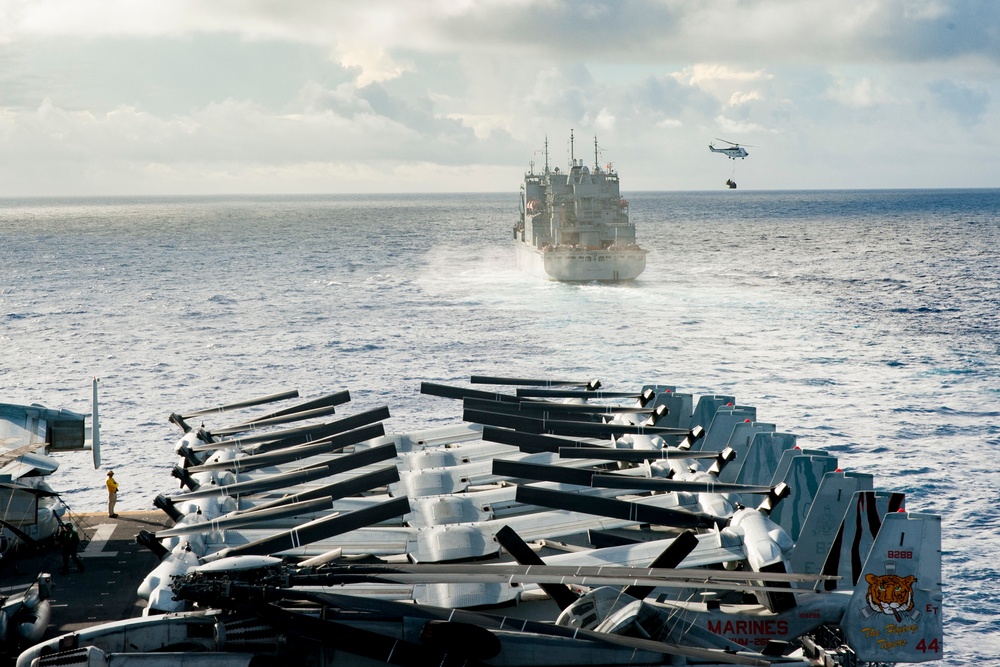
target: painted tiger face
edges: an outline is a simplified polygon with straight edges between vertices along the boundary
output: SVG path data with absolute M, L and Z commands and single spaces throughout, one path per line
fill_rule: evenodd
M 914 605 L 912 587 L 915 577 L 911 575 L 904 577 L 889 574 L 881 575 L 867 574 L 865 578 L 869 585 L 868 592 L 866 599 L 871 609 L 879 613 L 895 615 L 899 611 L 911 611 Z

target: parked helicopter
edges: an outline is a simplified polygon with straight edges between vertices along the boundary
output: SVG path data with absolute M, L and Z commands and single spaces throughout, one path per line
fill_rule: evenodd
M 713 143 L 709 144 L 710 151 L 723 154 L 729 158 L 734 160 L 737 158 L 743 159 L 749 155 L 744 146 L 754 147 L 750 145 L 743 145 L 717 138 L 716 141 L 721 141 L 729 145 L 729 147 L 720 148 L 716 148 Z
M 58 469 L 59 464 L 49 453 L 91 450 L 95 468 L 100 467 L 100 449 L 98 411 L 98 378 L 93 378 L 91 427 L 85 427 L 85 415 L 62 409 L 51 409 L 38 404 L 26 405 L 0 403 L 0 527 L 0 558 L 14 549 L 24 546 L 35 546 L 52 538 L 61 526 L 65 508 L 58 495 L 47 482 L 47 478 Z
M 254 655 L 319 664 L 454 664 L 538 667 L 554 664 L 829 665 L 830 656 L 810 638 L 820 626 L 831 625 L 862 659 L 902 662 L 941 659 L 939 518 L 900 514 L 902 495 L 872 491 L 871 476 L 841 472 L 834 456 L 795 447 L 795 438 L 757 420 L 756 410 L 727 396 L 692 397 L 660 384 L 635 392 L 602 392 L 596 383 L 547 383 L 541 388 L 518 388 L 515 395 L 425 384 L 422 393 L 463 400 L 465 425 L 385 436 L 380 424 L 359 425 L 349 417 L 322 425 L 273 431 L 273 415 L 200 434 L 187 428 L 179 476 L 187 489 L 163 505 L 179 512 L 177 525 L 152 537 L 165 557 L 151 583 L 150 607 L 170 612 L 169 598 L 199 609 L 107 624 L 59 638 L 23 654 L 18 664 L 43 666 L 73 657 L 104 665 L 118 659 L 148 663 L 176 651 L 198 650 L 203 665 L 247 665 Z M 444 508 L 430 529 L 383 525 L 413 516 L 409 507 L 423 501 Z M 454 511 L 460 498 L 495 519 Z M 367 553 L 370 565 L 342 565 L 342 557 Z M 870 587 L 897 584 L 911 592 L 895 595 Z M 486 378 L 492 384 L 536 384 L 523 379 Z M 504 564 L 498 557 L 501 546 L 522 565 Z M 634 399 L 635 405 L 607 406 L 601 400 Z M 509 514 L 496 513 L 491 503 L 502 497 Z M 751 509 L 744 498 L 762 496 L 766 499 Z M 297 405 L 281 421 L 309 411 Z M 197 555 L 181 541 L 202 542 Z M 471 566 L 452 561 L 487 557 Z M 578 533 L 564 546 L 552 540 Z M 523 532 L 531 547 L 510 537 Z M 681 575 L 661 571 L 682 565 Z

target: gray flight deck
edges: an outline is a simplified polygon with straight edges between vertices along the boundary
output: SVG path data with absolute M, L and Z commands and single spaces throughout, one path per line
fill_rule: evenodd
M 0 563 L 0 596 L 16 595 L 30 585 L 41 572 L 50 573 L 52 580 L 51 617 L 44 640 L 105 622 L 141 616 L 145 602 L 137 598 L 137 588 L 144 578 L 159 562 L 149 550 L 135 542 L 135 536 L 142 530 L 153 532 L 172 526 L 172 522 L 163 512 L 155 511 L 120 512 L 116 518 L 110 518 L 105 514 L 72 514 L 62 519 L 74 521 L 81 536 L 80 556 L 85 572 L 79 572 L 71 560 L 68 574 L 62 574 L 62 554 L 57 546 L 19 554 L 18 558 Z M 20 647 L 9 647 L 0 657 L 3 665 L 12 665 L 20 651 Z

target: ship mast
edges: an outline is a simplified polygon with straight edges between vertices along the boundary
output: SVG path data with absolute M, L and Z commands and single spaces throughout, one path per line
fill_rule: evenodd
M 574 143 L 574 132 L 571 127 L 570 147 L 571 151 L 571 167 L 575 166 Z
M 594 146 L 595 168 L 595 172 L 599 171 L 598 154 L 598 144 L 596 134 L 594 140 Z
M 548 145 L 547 134 L 545 137 L 544 147 L 545 163 L 545 168 L 544 173 L 547 174 L 549 173 L 548 149 Z

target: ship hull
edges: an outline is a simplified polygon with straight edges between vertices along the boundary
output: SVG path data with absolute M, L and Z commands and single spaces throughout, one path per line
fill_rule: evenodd
M 642 249 L 620 250 L 578 250 L 564 249 L 541 251 L 523 242 L 517 242 L 517 261 L 520 269 L 536 277 L 565 282 L 616 282 L 633 280 L 645 270 L 647 251 Z

